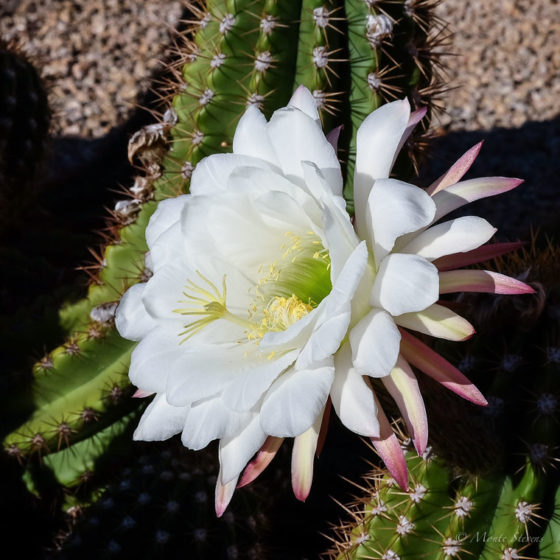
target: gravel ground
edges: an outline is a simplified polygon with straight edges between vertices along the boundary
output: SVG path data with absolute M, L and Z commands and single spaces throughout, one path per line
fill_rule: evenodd
M 181 0 L 0 0 L 0 33 L 6 40 L 19 39 L 34 60 L 40 61 L 42 75 L 50 85 L 51 100 L 55 114 L 53 121 L 57 132 L 67 135 L 79 135 L 86 138 L 102 136 L 131 113 L 138 93 L 148 87 L 150 74 L 156 67 L 182 11 Z
M 470 0 L 444 0 L 437 9 L 438 15 L 448 22 L 454 34 L 451 49 L 456 55 L 447 59 L 449 66 L 449 83 L 456 88 L 449 92 L 445 101 L 447 112 L 441 122 L 446 130 L 486 130 L 496 127 L 519 127 L 528 121 L 542 121 L 551 119 L 560 113 L 560 7 L 558 0 Z
M 558 232 L 560 209 L 560 68 L 560 6 L 558 0 L 444 0 L 438 8 L 438 15 L 447 21 L 454 32 L 450 49 L 456 55 L 447 58 L 449 69 L 449 84 L 454 87 L 444 98 L 447 113 L 440 119 L 439 136 L 432 144 L 433 160 L 424 170 L 423 185 L 438 176 L 462 153 L 481 140 L 486 142 L 468 177 L 501 175 L 524 178 L 526 182 L 514 192 L 467 206 L 465 212 L 484 216 L 499 229 L 499 238 L 527 239 L 534 228 Z

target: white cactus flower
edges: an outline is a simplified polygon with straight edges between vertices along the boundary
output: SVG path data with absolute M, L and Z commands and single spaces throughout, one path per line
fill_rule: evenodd
M 397 441 L 369 383 L 369 377 L 380 378 L 401 409 L 419 453 L 425 451 L 427 427 L 423 402 L 410 363 L 466 398 L 483 405 L 485 399 L 460 373 L 403 328 L 459 341 L 473 334 L 471 325 L 437 302 L 440 293 L 463 290 L 521 293 L 531 291 L 526 285 L 499 275 L 477 271 L 442 271 L 477 259 L 477 250 L 496 230 L 480 218 L 461 218 L 433 226 L 434 222 L 461 204 L 515 187 L 520 181 L 500 178 L 457 182 L 468 167 L 468 154 L 428 192 L 388 177 L 397 153 L 424 112 L 411 113 L 407 100 L 394 102 L 372 113 L 358 130 L 355 184 L 356 224 L 354 228 L 342 197 L 342 175 L 335 149 L 322 132 L 315 100 L 307 89 L 299 87 L 286 107 L 276 111 L 268 123 L 255 105 L 250 105 L 237 126 L 231 154 L 215 154 L 199 162 L 192 175 L 190 194 L 161 202 L 145 231 L 154 275 L 125 292 L 116 314 L 116 325 L 123 337 L 140 342 L 132 354 L 130 377 L 141 395 L 157 394 L 146 410 L 135 433 L 135 440 L 163 440 L 180 433 L 184 446 L 197 450 L 219 438 L 220 471 L 216 489 L 216 512 L 222 515 L 237 485 L 248 484 L 267 466 L 285 437 L 295 437 L 291 477 L 296 496 L 304 501 L 310 490 L 315 453 L 325 410 L 331 403 L 343 423 L 353 432 L 370 437 L 401 487 L 407 485 L 406 465 Z

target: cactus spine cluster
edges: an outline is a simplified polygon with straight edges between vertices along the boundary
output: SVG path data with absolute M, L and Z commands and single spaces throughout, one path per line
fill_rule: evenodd
M 434 2 L 430 0 L 405 1 L 265 0 L 210 0 L 205 4 L 189 4 L 192 28 L 180 40 L 175 82 L 169 85 L 169 105 L 160 122 L 142 129 L 130 139 L 129 158 L 143 170 L 130 189 L 130 197 L 115 204 L 107 244 L 90 271 L 92 281 L 87 298 L 62 310 L 61 319 L 69 335 L 68 341 L 39 361 L 34 368 L 34 411 L 29 420 L 4 439 L 6 451 L 22 460 L 40 455 L 61 484 L 68 486 L 79 484 L 106 447 L 87 443 L 102 436 L 109 444 L 115 426 L 128 422 L 141 403 L 132 396 L 126 372 L 134 344 L 119 338 L 112 321 L 119 299 L 129 286 L 150 276 L 144 230 L 159 200 L 187 192 L 192 171 L 199 160 L 213 153 L 230 151 L 236 123 L 249 104 L 257 104 L 268 117 L 277 108 L 285 105 L 296 86 L 302 83 L 311 89 L 319 104 L 321 117 L 328 128 L 342 123 L 341 153 L 347 162 L 347 185 L 351 184 L 353 139 L 359 120 L 385 101 L 397 96 L 409 96 L 414 105 L 434 106 L 435 77 L 429 32 Z M 345 191 L 351 203 L 351 189 Z
M 371 476 L 366 496 L 353 506 L 354 521 L 338 529 L 338 538 L 330 558 L 359 559 L 371 558 L 387 560 L 426 558 L 441 560 L 472 558 L 483 560 L 509 560 L 534 557 L 527 554 L 541 541 L 542 529 L 538 523 L 542 514 L 540 504 L 543 497 L 544 480 L 529 463 L 517 477 L 496 474 L 473 476 L 458 476 L 442 461 L 436 457 L 419 457 L 410 452 L 407 457 L 411 480 L 409 492 L 403 492 L 381 471 Z

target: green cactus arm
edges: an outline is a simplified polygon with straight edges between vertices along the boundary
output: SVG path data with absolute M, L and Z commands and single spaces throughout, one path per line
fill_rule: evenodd
M 129 431 L 132 424 L 138 417 L 138 412 L 134 411 L 111 424 L 91 437 L 78 442 L 71 446 L 45 456 L 43 460 L 45 465 L 50 471 L 60 485 L 70 488 L 80 485 L 84 480 L 84 476 L 96 471 L 96 462 L 105 455 L 107 451 L 117 438 Z M 38 483 L 33 469 L 27 469 L 23 475 L 28 488 L 34 493 L 40 495 Z
M 545 487 L 544 479 L 536 474 L 534 468 L 528 463 L 520 481 L 516 483 L 508 476 L 498 473 L 474 476 L 459 476 L 438 458 L 425 459 L 408 452 L 406 457 L 411 477 L 409 492 L 401 491 L 387 475 L 373 474 L 369 492 L 354 505 L 354 521 L 340 526 L 338 544 L 330 552 L 331 558 L 350 559 L 381 558 L 390 560 L 432 558 L 436 560 L 469 557 L 483 560 L 498 559 L 509 550 L 521 550 L 526 543 L 540 531 L 535 524 L 539 502 L 542 498 Z
M 24 454 L 36 453 L 46 455 L 65 446 L 90 436 L 119 418 L 122 414 L 139 405 L 126 397 L 128 382 L 128 365 L 133 343 L 124 341 L 113 327 L 99 339 L 92 339 L 85 336 L 51 352 L 49 363 L 38 364 L 35 369 L 34 397 L 35 409 L 30 419 L 21 427 L 6 437 L 4 444 L 8 449 Z

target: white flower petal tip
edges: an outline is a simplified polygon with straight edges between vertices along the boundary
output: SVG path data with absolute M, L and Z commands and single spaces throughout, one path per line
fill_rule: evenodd
M 133 286 L 123 295 L 115 313 L 115 324 L 118 331 L 124 338 L 137 341 L 146 336 L 148 332 L 156 326 L 156 323 L 146 310 L 142 302 L 142 297 L 147 284 L 140 283 Z
M 451 212 L 467 204 L 480 199 L 498 195 L 509 191 L 517 187 L 522 184 L 524 180 L 515 178 L 497 177 L 486 177 L 473 179 L 454 184 L 445 189 L 440 191 L 433 196 L 437 209 L 434 222 Z
M 488 404 L 486 399 L 482 394 L 460 371 L 441 356 L 418 339 L 406 331 L 401 330 L 402 339 L 401 344 L 401 353 L 408 362 L 415 367 L 461 397 L 477 405 L 484 406 Z
M 138 441 L 164 441 L 181 432 L 183 426 L 189 409 L 185 407 L 174 407 L 168 404 L 166 398 L 166 394 L 157 394 L 144 412 L 133 435 L 133 440 Z
M 215 509 L 216 515 L 219 519 L 221 517 L 227 508 L 232 498 L 235 491 L 237 482 L 237 477 L 226 484 L 222 484 L 220 475 L 219 475 L 216 483 L 215 494 Z
M 381 263 L 370 297 L 370 303 L 375 307 L 379 307 L 386 310 L 394 316 L 409 312 L 420 311 L 427 308 L 438 300 L 440 283 L 437 268 L 425 259 L 414 255 L 391 253 Z
M 404 491 L 408 491 L 408 470 L 405 457 L 399 441 L 392 429 L 390 424 L 382 410 L 380 408 L 378 417 L 381 429 L 380 437 L 370 439 L 380 457 L 397 484 Z
M 292 473 L 292 487 L 295 497 L 300 501 L 305 502 L 310 492 L 312 483 L 315 454 L 317 446 L 322 415 L 321 413 L 317 423 L 305 432 L 295 438 L 292 453 L 292 461 L 291 465 Z
M 396 101 L 383 105 L 368 116 L 359 127 L 357 134 L 357 142 L 356 163 L 354 181 L 354 193 L 357 227 L 360 233 L 365 227 L 365 218 L 364 213 L 368 197 L 375 180 L 389 177 L 393 165 L 403 141 L 409 123 L 410 113 L 410 105 L 407 99 Z
M 353 432 L 366 437 L 379 437 L 379 423 L 377 419 L 377 409 L 373 391 L 368 381 L 353 368 L 350 344 L 345 343 L 335 357 L 335 376 L 331 391 L 331 400 L 337 414 L 343 424 Z
M 403 357 L 399 356 L 396 367 L 392 370 L 391 374 L 382 380 L 385 386 L 397 404 L 406 423 L 410 434 L 412 434 L 414 445 L 419 455 L 423 454 L 428 442 L 428 422 L 425 407 L 417 380 L 409 365 Z
M 297 108 L 313 119 L 318 121 L 319 117 L 316 101 L 309 89 L 302 85 L 299 85 L 296 89 L 287 105 Z
M 245 469 L 241 478 L 237 486 L 239 488 L 246 486 L 255 480 L 267 467 L 273 459 L 280 448 L 285 438 L 278 438 L 273 436 L 269 436 L 257 454 L 254 460 L 249 463 Z
M 408 122 L 397 147 L 396 152 L 398 154 L 417 125 L 427 113 L 427 107 L 423 107 L 416 110 L 410 114 Z
M 361 375 L 368 375 L 374 377 L 383 377 L 389 374 L 397 361 L 400 342 L 400 334 L 392 318 L 387 312 L 377 309 L 372 309 L 350 332 L 349 338 L 352 351 L 352 360 L 355 370 Z
M 483 140 L 471 148 L 445 173 L 427 188 L 427 192 L 430 196 L 458 182 L 470 168 L 479 154 L 484 142 Z
M 465 216 L 435 225 L 422 232 L 399 251 L 403 253 L 416 254 L 428 260 L 432 261 L 444 256 L 458 252 L 465 252 L 473 250 L 484 244 L 496 233 L 497 229 L 490 225 L 485 219 L 474 216 Z
M 132 396 L 132 398 L 145 398 L 150 396 L 154 394 L 154 392 L 144 391 L 141 389 L 137 389 Z
M 506 254 L 519 249 L 525 245 L 525 242 L 512 242 L 489 244 L 467 252 L 455 253 L 441 257 L 432 262 L 437 267 L 440 272 L 443 271 L 452 270 L 466 266 L 481 263 Z
M 434 304 L 421 312 L 403 314 L 395 318 L 395 322 L 400 326 L 439 338 L 454 341 L 465 341 L 472 337 L 475 333 L 474 327 L 465 319 L 446 307 L 438 304 Z
M 452 270 L 439 273 L 440 290 L 440 294 L 459 292 L 478 292 L 511 295 L 532 294 L 536 292 L 530 285 L 505 275 L 489 271 L 481 270 Z
M 343 125 L 340 125 L 329 132 L 326 137 L 328 141 L 332 146 L 335 151 L 337 151 L 340 134 L 343 128 Z
M 361 233 L 368 236 L 377 265 L 381 264 L 382 259 L 392 250 L 398 237 L 418 230 L 430 224 L 435 216 L 436 206 L 432 199 L 421 189 L 413 185 L 393 179 L 381 179 L 375 181 L 369 195 L 365 212 L 365 231 Z

